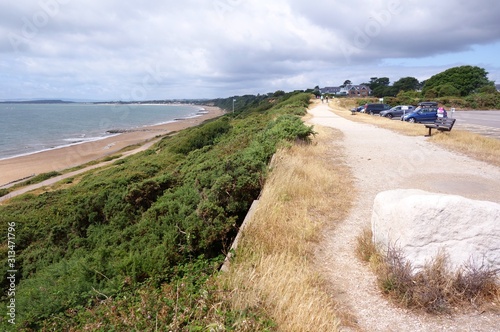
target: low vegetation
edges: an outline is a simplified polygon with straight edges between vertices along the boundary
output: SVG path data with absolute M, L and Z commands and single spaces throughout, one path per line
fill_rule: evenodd
M 441 253 L 419 271 L 415 271 L 410 262 L 406 260 L 401 250 L 396 247 L 390 247 L 384 253 L 372 243 L 370 230 L 366 230 L 358 239 L 357 254 L 363 260 L 370 263 L 377 277 L 380 289 L 396 303 L 404 307 L 438 314 L 458 312 L 472 308 L 484 310 L 499 310 L 490 304 L 500 302 L 500 286 L 497 282 L 497 271 L 489 269 L 484 266 L 467 265 L 456 271 L 451 271 L 448 265 L 446 256 Z
M 314 132 L 299 119 L 305 112 L 310 95 L 292 93 L 263 98 L 246 98 L 248 105 L 241 105 L 236 112 L 165 138 L 150 149 L 79 176 L 77 181 L 67 182 L 39 195 L 31 193 L 14 198 L 0 208 L 0 226 L 2 234 L 7 234 L 7 225 L 15 224 L 16 276 L 16 330 L 174 330 L 198 330 L 211 326 L 215 329 L 254 330 L 272 330 L 275 323 L 257 304 L 235 309 L 230 304 L 231 292 L 218 291 L 214 277 L 250 205 L 259 195 L 268 175 L 268 163 L 278 148 L 297 142 L 309 142 Z M 7 262 L 8 244 L 3 242 L 0 252 L 1 259 Z M 13 328 L 3 315 L 0 322 L 1 328 L 6 331 Z M 2 268 L 2 288 L 7 289 L 7 266 Z M 2 296 L 3 307 L 8 299 L 5 292 Z

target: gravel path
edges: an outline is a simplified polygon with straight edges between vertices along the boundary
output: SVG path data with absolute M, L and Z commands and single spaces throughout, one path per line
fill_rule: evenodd
M 368 266 L 355 257 L 356 238 L 370 225 L 373 202 L 376 194 L 382 191 L 394 189 L 420 189 L 440 193 L 455 194 L 474 199 L 493 201 L 500 203 L 500 168 L 447 151 L 428 141 L 424 136 L 425 131 L 422 125 L 422 137 L 412 137 L 401 135 L 385 129 L 344 119 L 331 112 L 326 104 L 319 104 L 308 111 L 313 116 L 309 123 L 339 129 L 343 134 L 343 145 L 347 163 L 351 169 L 355 182 L 356 192 L 356 202 L 350 214 L 344 222 L 327 233 L 318 253 L 318 260 L 327 275 L 335 299 L 344 306 L 346 311 L 353 315 L 359 327 L 343 327 L 345 331 L 499 331 L 500 316 L 495 314 L 474 312 L 466 315 L 452 316 L 436 316 L 424 314 L 416 314 L 394 306 L 382 297 L 376 285 L 376 279 Z

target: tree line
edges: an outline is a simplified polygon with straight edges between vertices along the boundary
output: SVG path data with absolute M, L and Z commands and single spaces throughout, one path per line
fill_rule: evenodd
M 395 97 L 402 92 L 414 91 L 421 92 L 421 96 L 427 99 L 432 99 L 442 97 L 464 97 L 478 93 L 497 93 L 494 82 L 489 80 L 487 76 L 488 72 L 483 68 L 468 65 L 464 66 L 454 67 L 446 70 L 420 82 L 414 77 L 403 77 L 396 81 L 391 86 L 389 77 L 371 77 L 370 81 L 362 84 L 370 87 L 373 96 L 378 97 Z M 346 80 L 342 86 L 351 84 L 351 80 Z

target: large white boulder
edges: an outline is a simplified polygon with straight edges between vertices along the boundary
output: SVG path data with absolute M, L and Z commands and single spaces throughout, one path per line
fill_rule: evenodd
M 492 269 L 500 269 L 500 204 L 492 202 L 472 200 L 460 196 L 432 193 L 420 190 L 409 189 L 407 190 L 394 190 L 382 192 L 376 196 L 373 207 L 372 222 L 373 241 L 384 250 L 389 246 L 394 246 L 400 248 L 405 256 L 417 271 L 421 269 L 425 263 L 430 261 L 443 251 L 448 257 L 451 271 L 471 263 L 477 267 L 484 265 Z

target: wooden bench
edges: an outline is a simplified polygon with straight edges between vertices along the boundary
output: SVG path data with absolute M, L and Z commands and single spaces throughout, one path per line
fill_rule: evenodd
M 431 136 L 431 131 L 432 129 L 436 129 L 441 132 L 446 131 L 451 131 L 456 120 L 456 119 L 445 117 L 447 118 L 437 118 L 434 122 L 434 123 L 429 124 L 425 124 L 425 127 L 429 129 L 429 131 L 428 135 L 425 135 L 426 137 Z

